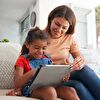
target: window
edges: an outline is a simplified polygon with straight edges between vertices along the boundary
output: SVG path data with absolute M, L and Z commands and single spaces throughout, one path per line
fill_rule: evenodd
M 29 27 L 29 14 L 21 23 L 21 27 L 19 28 L 21 28 L 21 32 L 25 32 Z
M 30 18 L 31 27 L 34 27 L 36 23 L 36 13 L 34 12 L 32 12 Z

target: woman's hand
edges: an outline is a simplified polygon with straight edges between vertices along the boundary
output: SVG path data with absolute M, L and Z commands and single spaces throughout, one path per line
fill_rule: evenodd
M 72 70 L 80 70 L 84 67 L 85 61 L 83 57 L 81 56 L 75 58 L 73 63 L 71 64 Z
M 70 73 L 66 75 L 65 75 L 62 80 L 63 82 L 67 82 L 68 81 L 70 77 Z

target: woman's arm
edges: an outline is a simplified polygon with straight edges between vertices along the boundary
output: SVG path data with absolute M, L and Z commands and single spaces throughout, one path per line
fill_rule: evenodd
M 85 60 L 83 56 L 80 52 L 81 51 L 79 51 L 71 53 L 74 59 L 74 61 L 71 65 L 74 70 L 79 70 L 83 68 L 85 63 Z
M 21 88 L 31 77 L 35 74 L 36 70 L 31 70 L 28 72 L 24 74 L 22 73 L 24 72 L 23 68 L 20 67 L 16 67 L 15 71 L 14 80 L 15 88 Z
M 70 52 L 74 59 L 73 63 L 71 65 L 73 69 L 74 70 L 78 70 L 82 69 L 85 63 L 85 62 L 84 58 L 79 49 L 78 43 L 77 42 L 73 36 L 72 35 L 71 39 Z

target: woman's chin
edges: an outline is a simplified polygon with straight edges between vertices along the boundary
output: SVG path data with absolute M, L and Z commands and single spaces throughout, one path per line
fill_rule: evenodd
M 61 37 L 63 35 L 58 35 L 52 34 L 52 38 L 55 38 L 56 39 Z
M 62 37 L 60 36 L 56 36 L 58 35 L 51 37 L 55 39 Z

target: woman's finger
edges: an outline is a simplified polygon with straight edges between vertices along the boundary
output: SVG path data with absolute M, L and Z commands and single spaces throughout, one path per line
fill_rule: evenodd
M 85 63 L 84 64 L 84 59 L 83 59 L 80 57 L 78 57 L 78 58 L 74 60 L 73 64 L 71 65 L 73 69 L 74 70 L 78 70 L 82 69 Z

